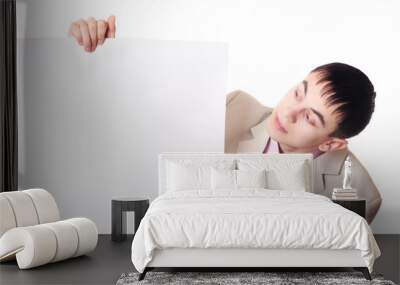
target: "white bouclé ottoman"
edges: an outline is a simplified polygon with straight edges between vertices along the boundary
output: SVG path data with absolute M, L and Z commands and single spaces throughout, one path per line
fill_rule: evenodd
M 7 192 L 0 193 L 0 262 L 16 259 L 20 269 L 26 269 L 83 255 L 95 249 L 98 241 L 98 233 L 96 225 L 90 220 L 86 218 L 74 218 L 60 221 L 59 212 L 56 202 L 50 193 L 43 189 L 28 189 L 30 190 Z

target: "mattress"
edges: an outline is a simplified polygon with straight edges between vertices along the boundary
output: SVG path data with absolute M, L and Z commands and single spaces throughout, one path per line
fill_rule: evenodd
M 359 250 L 367 268 L 372 272 L 374 261 L 381 253 L 370 228 L 366 220 L 353 212 L 342 207 L 324 196 L 308 192 L 283 190 L 251 189 L 232 190 L 228 189 L 215 191 L 205 190 L 191 190 L 168 192 L 161 195 L 152 202 L 136 233 L 132 243 L 131 261 L 140 273 L 152 259 L 156 249 L 179 248 L 217 248 L 290 249 L 334 249 Z

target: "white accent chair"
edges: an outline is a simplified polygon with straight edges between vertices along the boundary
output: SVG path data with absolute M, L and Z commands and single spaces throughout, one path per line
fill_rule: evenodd
M 0 193 L 0 262 L 12 260 L 16 259 L 20 269 L 27 269 L 77 256 L 83 255 L 95 249 L 98 241 L 98 231 L 95 223 L 86 218 L 74 218 L 61 221 L 58 207 L 52 195 L 46 190 L 37 188 L 20 191 L 4 192 Z

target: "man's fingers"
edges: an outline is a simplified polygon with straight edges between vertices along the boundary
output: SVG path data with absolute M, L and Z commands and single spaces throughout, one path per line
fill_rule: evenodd
M 98 20 L 100 21 L 97 21 L 97 32 L 98 44 L 101 45 L 104 43 L 107 29 L 107 25 L 106 21 L 102 20 Z
M 91 51 L 91 40 L 87 23 L 82 19 L 80 19 L 79 22 L 80 32 L 82 36 L 83 45 L 86 51 L 89 52 Z
M 79 45 L 81 45 L 83 44 L 82 35 L 80 31 L 79 23 L 75 22 L 73 22 L 70 27 L 68 34 L 68 35 L 73 37 L 76 40 Z
M 109 38 L 115 38 L 116 28 L 116 20 L 114 15 L 111 15 L 107 20 L 108 25 L 107 36 Z
M 84 47 L 85 51 L 92 52 L 96 49 L 98 45 L 101 45 L 105 42 L 106 38 L 115 38 L 116 26 L 115 22 L 116 22 L 115 16 L 111 15 L 107 20 L 102 20 L 104 19 L 97 20 L 93 17 L 90 17 L 86 20 L 80 19 L 72 23 L 68 31 L 68 36 L 74 37 L 79 44 Z
M 89 17 L 87 20 L 88 25 L 89 33 L 91 40 L 91 51 L 93 51 L 96 49 L 97 45 L 97 24 L 96 20 L 92 17 Z

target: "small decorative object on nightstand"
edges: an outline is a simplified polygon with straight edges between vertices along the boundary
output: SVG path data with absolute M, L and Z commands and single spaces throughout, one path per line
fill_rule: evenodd
M 142 219 L 144 216 L 149 206 L 149 198 L 137 197 L 112 197 L 112 241 L 122 241 L 127 238 L 126 231 L 126 211 L 134 211 L 135 215 L 135 232 L 136 232 Z
M 341 200 L 333 199 L 332 201 L 340 205 L 345 208 L 350 210 L 358 214 L 364 218 L 366 217 L 366 200 L 364 199 L 343 200 Z
M 332 201 L 340 205 L 345 208 L 354 212 L 365 218 L 366 214 L 366 200 L 358 199 L 357 190 L 351 186 L 351 180 L 352 172 L 351 167 L 352 165 L 350 156 L 347 157 L 344 163 L 344 171 L 343 188 L 334 188 L 332 194 Z
M 351 167 L 352 164 L 350 156 L 347 156 L 347 157 L 344 163 L 344 170 L 343 187 L 341 188 L 334 188 L 332 194 L 332 199 L 341 200 L 356 200 L 358 199 L 357 190 L 358 189 L 352 188 L 351 183 L 352 172 Z

